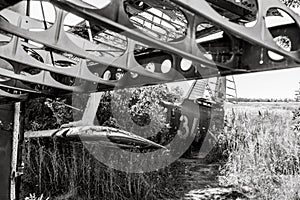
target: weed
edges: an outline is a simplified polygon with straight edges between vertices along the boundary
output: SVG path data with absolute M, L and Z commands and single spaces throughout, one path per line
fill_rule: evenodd
M 226 152 L 228 156 L 228 161 L 223 167 L 221 171 L 220 183 L 225 186 L 233 186 L 237 188 L 242 188 L 246 186 L 251 188 L 249 195 L 258 199 L 285 199 L 290 200 L 295 199 L 299 199 L 300 185 L 300 164 L 299 155 L 300 139 L 298 133 L 290 129 L 292 117 L 290 109 L 276 107 L 276 108 L 267 109 L 260 107 L 253 108 L 247 109 L 235 109 L 231 112 L 227 112 L 227 126 L 224 131 L 223 137 L 225 138 L 223 143 L 226 148 Z

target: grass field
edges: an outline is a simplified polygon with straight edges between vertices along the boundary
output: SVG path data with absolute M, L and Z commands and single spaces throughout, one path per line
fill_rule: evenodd
M 253 199 L 274 199 L 291 200 L 300 198 L 300 163 L 299 159 L 300 155 L 300 142 L 299 131 L 293 131 L 291 127 L 298 121 L 293 119 L 293 111 L 300 108 L 300 103 L 252 103 L 240 103 L 237 105 L 226 105 L 226 126 L 224 132 L 223 139 L 228 159 L 221 172 L 220 183 L 226 186 L 233 186 L 237 188 L 243 188 L 247 185 L 249 194 Z

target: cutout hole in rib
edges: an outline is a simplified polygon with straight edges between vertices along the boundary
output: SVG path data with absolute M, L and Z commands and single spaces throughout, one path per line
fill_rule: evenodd
M 106 80 L 110 80 L 112 78 L 112 74 L 110 70 L 106 70 L 103 75 L 103 79 Z
M 34 27 L 30 27 L 29 31 L 43 31 L 48 29 L 51 28 L 56 20 L 56 12 L 54 7 L 53 4 L 49 3 L 50 2 L 36 1 L 32 1 L 30 2 L 29 17 L 36 20 L 34 24 Z
M 83 48 L 87 52 L 95 56 L 100 57 L 104 56 L 113 57 L 119 57 L 123 55 L 126 51 L 128 42 L 126 37 L 120 34 L 106 29 L 90 22 L 84 19 L 73 14 L 69 13 L 66 17 L 64 23 L 64 30 L 68 36 L 71 41 L 79 47 L 77 48 Z
M 68 86 L 74 86 L 75 84 L 76 78 L 72 76 L 69 76 L 61 74 L 51 72 L 51 77 L 58 82 Z M 59 67 L 66 68 L 70 68 L 77 64 L 75 63 L 77 62 L 72 62 L 68 60 L 55 60 L 54 62 L 54 66 Z M 77 81 L 79 80 L 77 77 Z
M 183 58 L 180 63 L 180 66 L 181 70 L 185 72 L 190 70 L 192 67 L 192 61 L 188 60 L 184 58 Z
M 134 54 L 136 61 L 148 71 L 154 73 L 163 73 L 165 74 L 170 72 L 173 66 L 173 56 L 168 53 L 162 50 L 155 49 L 146 47 L 147 46 L 140 45 L 136 45 L 135 49 Z
M 3 69 L 10 71 L 14 71 L 14 69 L 12 65 L 10 63 L 3 59 L 0 59 L 0 67 Z M 4 82 L 10 80 L 11 78 L 5 76 L 1 76 L 0 74 L 0 82 Z
M 232 48 L 233 44 L 232 45 L 232 40 L 228 34 L 220 28 L 216 26 L 209 22 L 204 21 L 197 26 L 196 33 L 196 39 L 197 45 L 200 51 L 204 53 L 204 56 L 213 61 L 217 63 L 226 63 L 232 58 L 233 54 Z
M 207 0 L 207 1 L 215 11 L 219 13 L 224 18 L 228 19 L 228 21 L 244 26 L 249 27 L 251 27 L 255 25 L 257 21 L 258 7 L 258 5 L 257 0 L 224 0 L 220 1 L 216 0 Z
M 161 41 L 169 42 L 181 40 L 186 36 L 187 28 L 188 23 L 186 18 L 182 11 L 175 5 L 167 1 L 137 0 L 126 0 L 124 3 L 124 7 L 127 14 L 132 24 L 144 33 L 149 36 Z
M 0 30 L 0 46 L 8 44 L 12 39 L 12 34 L 8 33 L 4 31 Z M 8 23 L 8 20 L 1 15 L 0 16 L 1 20 L 7 21 Z
M 100 9 L 104 8 L 112 2 L 109 0 L 101 0 L 101 4 L 99 1 L 100 0 L 80 0 L 88 4 L 94 6 L 96 9 Z
M 266 24 L 267 27 L 273 38 L 274 43 L 279 46 L 279 47 L 285 51 L 289 52 L 290 51 L 294 51 L 298 50 L 300 46 L 299 41 L 300 43 L 299 34 L 300 36 L 300 31 L 298 26 L 294 19 L 286 12 L 278 8 L 270 8 L 267 13 L 267 17 L 265 18 Z M 267 53 L 268 57 L 274 61 L 281 61 L 285 59 L 285 57 L 284 56 L 269 50 Z
M 171 60 L 167 59 L 163 61 L 161 65 L 161 69 L 162 73 L 166 73 L 170 72 L 171 68 L 172 68 L 172 64 Z
M 292 47 L 292 43 L 290 39 L 286 36 L 278 36 L 274 38 L 274 41 L 278 46 L 287 51 L 291 51 Z M 272 60 L 276 61 L 280 61 L 284 59 L 284 56 L 281 55 L 273 52 L 274 51 L 268 51 L 268 55 Z

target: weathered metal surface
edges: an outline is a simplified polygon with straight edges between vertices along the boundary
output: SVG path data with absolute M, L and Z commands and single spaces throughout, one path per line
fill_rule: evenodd
M 97 126 L 80 126 L 78 127 L 64 128 L 57 130 L 33 131 L 25 132 L 25 138 L 34 138 L 49 137 L 53 137 L 71 139 L 78 139 L 84 142 L 96 142 L 94 143 L 100 142 L 101 145 L 104 145 L 117 147 L 120 145 L 122 148 L 124 145 L 128 148 L 162 148 L 167 149 L 163 146 L 144 138 L 128 132 L 122 130 L 109 127 Z
M 158 1 L 148 0 L 143 1 L 113 0 L 108 4 L 99 9 L 82 1 L 51 0 L 55 6 L 56 16 L 54 24 L 42 21 L 5 9 L 1 12 L 0 29 L 10 34 L 0 34 L 0 39 L 5 42 L 0 48 L 0 57 L 11 64 L 10 70 L 1 68 L 0 74 L 6 77 L 24 82 L 28 84 L 43 85 L 49 88 L 56 88 L 69 92 L 74 92 L 110 90 L 116 87 L 129 87 L 156 84 L 178 80 L 197 79 L 244 73 L 297 67 L 300 60 L 299 52 L 299 27 L 300 17 L 279 1 L 264 0 L 253 1 L 252 7 L 233 1 L 195 0 L 191 1 L 185 0 Z M 276 7 L 291 17 L 294 23 L 286 23 L 269 27 L 266 20 L 269 14 L 269 9 Z M 77 25 L 66 30 L 64 22 L 69 11 L 89 21 L 83 21 Z M 285 35 L 291 40 L 292 46 L 291 51 L 284 50 L 273 41 L 275 37 Z M 183 71 L 181 64 L 183 58 L 192 61 L 192 68 Z M 270 59 L 269 51 L 282 55 L 284 59 L 276 60 Z M 203 41 L 204 38 L 224 32 L 221 38 Z M 102 33 L 113 36 L 115 41 L 103 41 Z M 256 22 L 251 28 L 237 23 L 249 23 Z M 29 41 L 35 41 L 44 47 L 38 48 Z M 151 63 L 155 66 L 152 71 L 147 70 L 147 66 Z M 31 69 L 41 70 L 37 73 L 25 72 Z M 143 49 L 136 48 L 140 45 L 144 46 Z M 38 91 L 47 93 L 47 89 Z M 145 17 L 146 13 L 153 18 Z M 120 55 L 117 51 L 124 51 Z M 31 31 L 38 28 L 40 31 Z M 122 43 L 117 45 L 116 40 Z M 162 13 L 161 17 L 156 13 Z

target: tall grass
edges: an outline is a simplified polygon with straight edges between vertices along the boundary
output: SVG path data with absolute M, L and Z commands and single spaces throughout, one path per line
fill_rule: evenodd
M 69 141 L 42 138 L 27 140 L 24 146 L 24 158 L 25 168 L 22 186 L 22 200 L 31 193 L 39 195 L 43 194 L 53 200 L 107 200 L 120 200 L 161 199 L 179 199 L 186 191 L 184 179 L 176 179 L 176 177 L 185 174 L 185 166 L 179 163 L 174 163 L 166 168 L 149 173 L 144 173 L 138 174 L 121 172 L 110 168 L 97 161 L 86 149 L 80 142 Z
M 281 109 L 277 107 L 272 109 L 259 107 L 253 107 L 246 109 L 238 109 L 227 112 L 227 116 L 226 121 L 227 125 L 223 135 L 223 144 L 226 150 L 224 153 L 228 155 L 228 160 L 221 170 L 220 183 L 225 186 L 233 186 L 239 188 L 247 188 L 248 195 L 255 199 L 276 199 L 287 200 L 300 199 L 300 162 L 299 158 L 300 150 L 300 139 L 299 134 L 291 129 L 292 114 L 290 109 L 283 108 Z

